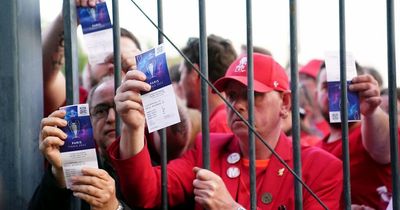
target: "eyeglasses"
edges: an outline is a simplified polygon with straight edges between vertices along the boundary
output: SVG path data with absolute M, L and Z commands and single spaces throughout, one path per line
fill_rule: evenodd
M 108 116 L 110 108 L 111 108 L 115 111 L 116 110 L 115 105 L 115 103 L 110 104 L 102 103 L 103 104 L 99 104 L 92 108 L 91 109 L 91 114 L 94 118 L 98 119 L 105 118 Z

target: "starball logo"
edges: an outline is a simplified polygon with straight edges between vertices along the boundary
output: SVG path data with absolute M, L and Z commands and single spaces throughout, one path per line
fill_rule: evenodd
M 274 81 L 273 84 L 275 88 L 277 88 L 279 84 L 279 82 L 278 81 Z
M 239 72 L 237 73 L 241 72 L 245 72 L 245 70 L 247 63 L 247 57 L 243 57 L 243 59 L 242 57 L 239 63 L 236 67 L 234 71 L 235 72 Z

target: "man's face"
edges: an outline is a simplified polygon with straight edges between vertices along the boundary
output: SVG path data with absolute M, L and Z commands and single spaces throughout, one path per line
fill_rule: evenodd
M 89 65 L 88 67 L 90 72 L 91 82 L 92 86 L 93 86 L 99 82 L 103 78 L 106 76 L 115 74 L 114 73 L 114 65 L 111 63 L 101 63 L 103 64 Z M 138 48 L 134 42 L 130 39 L 126 37 L 121 37 L 120 40 L 120 44 L 121 54 L 125 52 L 137 52 Z M 122 70 L 121 72 L 121 76 L 122 78 L 125 74 Z M 131 54 L 133 53 L 128 53 Z
M 199 81 L 197 73 L 193 70 L 189 71 L 184 63 L 184 61 L 182 61 L 180 65 L 179 70 L 181 74 L 179 84 L 186 99 L 188 107 L 200 110 L 200 92 Z
M 328 88 L 327 79 L 326 70 L 324 67 L 321 71 L 317 80 L 317 102 L 322 114 L 327 121 L 329 122 L 329 118 L 328 97 Z
M 254 105 L 254 123 L 256 131 L 262 135 L 268 135 L 272 132 L 280 132 L 281 128 L 283 110 L 282 109 L 282 100 L 281 93 L 275 91 L 271 91 L 267 93 L 261 93 L 255 92 Z M 225 91 L 227 100 L 231 103 L 236 110 L 246 119 L 248 119 L 247 87 L 239 82 L 235 81 L 232 81 L 227 84 Z M 248 135 L 248 129 L 245 123 L 229 108 L 227 108 L 228 118 L 228 124 L 233 132 L 241 139 L 247 139 Z
M 110 144 L 115 140 L 116 136 L 115 130 L 115 126 L 114 92 L 114 80 L 109 80 L 99 86 L 93 94 L 90 110 L 91 110 L 91 119 L 93 131 L 94 138 L 99 148 L 101 153 L 104 153 Z

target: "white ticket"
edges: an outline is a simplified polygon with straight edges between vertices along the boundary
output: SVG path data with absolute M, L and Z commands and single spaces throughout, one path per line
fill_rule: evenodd
M 93 138 L 93 132 L 90 119 L 89 110 L 88 104 L 79 104 L 62 107 L 60 108 L 66 111 L 65 121 L 67 119 L 67 126 L 62 128 L 61 128 L 68 136 L 64 144 L 60 149 L 63 168 L 67 188 L 69 189 L 71 186 L 71 182 L 70 180 L 72 176 L 82 175 L 81 170 L 83 167 L 98 168 L 97 158 L 96 155 L 95 142 Z
M 152 132 L 166 127 L 180 122 L 179 114 L 176 102 L 176 98 L 169 75 L 165 52 L 163 43 L 158 46 L 135 57 L 138 69 L 146 75 L 146 82 L 151 85 L 151 91 L 142 93 L 141 95 L 144 108 L 147 126 L 150 133 Z

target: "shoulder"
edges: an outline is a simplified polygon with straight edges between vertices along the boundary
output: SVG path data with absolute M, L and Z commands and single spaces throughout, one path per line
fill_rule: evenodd
M 314 167 L 316 166 L 324 168 L 326 166 L 332 167 L 335 168 L 341 168 L 342 165 L 341 160 L 336 157 L 332 154 L 320 148 L 313 146 L 303 146 L 301 150 L 302 162 L 304 167 Z

